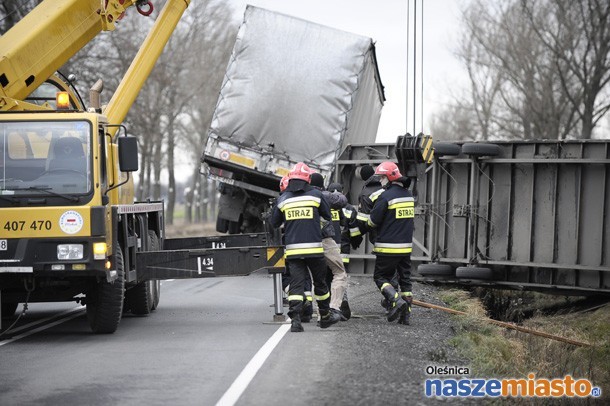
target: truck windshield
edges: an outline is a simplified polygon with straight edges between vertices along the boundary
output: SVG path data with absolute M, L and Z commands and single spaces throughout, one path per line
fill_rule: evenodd
M 66 194 L 88 194 L 91 189 L 91 124 L 87 121 L 17 121 L 13 122 L 0 122 L 0 195 L 5 196 L 16 196 L 48 195 L 53 193 Z

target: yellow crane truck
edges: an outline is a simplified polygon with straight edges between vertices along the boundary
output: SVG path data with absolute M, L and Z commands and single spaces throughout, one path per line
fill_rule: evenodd
M 245 274 L 279 258 L 275 248 L 262 247 L 268 244 L 263 235 L 165 240 L 163 202 L 134 202 L 133 179 L 129 174 L 138 169 L 136 137 L 128 137 L 121 123 L 191 0 L 168 0 L 109 103 L 102 109 L 98 98 L 103 86 L 100 80 L 92 87 L 88 109 L 56 71 L 101 31 L 115 30 L 115 24 L 131 6 L 136 6 L 141 14 L 149 15 L 153 5 L 149 1 L 115 0 L 45 0 L 0 38 L 0 297 L 2 315 L 12 316 L 21 302 L 77 301 L 84 304 L 91 329 L 99 334 L 115 332 L 125 309 L 141 316 L 150 313 L 159 303 L 161 279 Z M 230 247 L 250 246 L 229 252 Z

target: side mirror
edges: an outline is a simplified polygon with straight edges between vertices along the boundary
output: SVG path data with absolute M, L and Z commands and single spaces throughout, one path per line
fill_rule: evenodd
M 138 171 L 139 167 L 138 154 L 137 137 L 126 136 L 124 137 L 118 137 L 118 144 L 119 166 L 121 172 L 131 172 Z

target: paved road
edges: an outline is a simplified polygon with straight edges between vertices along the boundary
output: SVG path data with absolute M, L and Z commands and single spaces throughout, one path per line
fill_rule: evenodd
M 272 320 L 272 280 L 267 274 L 255 274 L 248 277 L 164 281 L 160 306 L 150 317 L 125 316 L 114 335 L 91 335 L 83 310 L 76 310 L 68 315 L 72 319 L 14 341 L 0 341 L 0 405 L 214 405 L 222 399 L 223 404 L 252 405 L 268 404 L 315 405 L 371 404 L 413 401 L 428 404 L 432 400 L 423 398 L 422 383 L 430 351 L 437 351 L 451 334 L 450 323 L 446 317 L 430 311 L 417 309 L 414 315 L 420 319 L 411 327 L 389 325 L 383 318 L 378 295 L 368 277 L 352 278 L 353 308 L 363 317 L 323 330 L 310 323 L 303 334 L 285 333 L 288 325 L 266 324 Z M 75 304 L 33 304 L 23 324 L 52 318 L 36 326 L 41 328 L 58 319 L 56 315 L 77 308 Z M 449 354 L 446 364 L 459 363 Z M 422 294 L 432 288 L 421 288 Z
M 222 278 L 163 282 L 160 306 L 150 317 L 124 316 L 115 335 L 95 335 L 90 333 L 84 311 L 80 316 L 51 328 L 12 342 L 0 342 L 0 405 L 147 404 L 193 404 L 204 405 L 215 404 L 252 357 L 277 329 L 278 325 L 266 325 L 262 321 L 272 321 L 272 281 L 265 275 L 253 275 L 246 278 Z M 26 321 L 30 323 L 75 306 L 68 304 L 32 304 Z

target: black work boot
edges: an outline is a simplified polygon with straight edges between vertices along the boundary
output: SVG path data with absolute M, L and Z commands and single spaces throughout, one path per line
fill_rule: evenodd
M 311 321 L 313 314 L 313 307 L 312 303 L 306 300 L 303 305 L 301 313 L 301 322 L 305 323 L 309 323 Z
M 411 294 L 400 293 L 403 299 L 407 304 L 407 305 L 404 310 L 400 315 L 398 323 L 400 324 L 409 325 L 410 323 L 410 318 L 413 298 Z
M 391 322 L 395 321 L 403 312 L 407 305 L 407 304 L 398 293 L 394 288 L 394 287 L 388 284 L 382 290 L 382 292 L 388 301 L 389 307 L 387 313 L 387 321 Z
M 339 312 L 335 312 L 331 311 L 334 309 L 329 309 L 324 312 L 320 310 L 320 327 L 323 328 L 327 328 L 336 323 L 340 321 L 341 318 Z
M 291 332 L 304 332 L 304 330 L 301 323 L 301 316 L 299 315 L 295 315 L 295 317 L 291 319 Z

